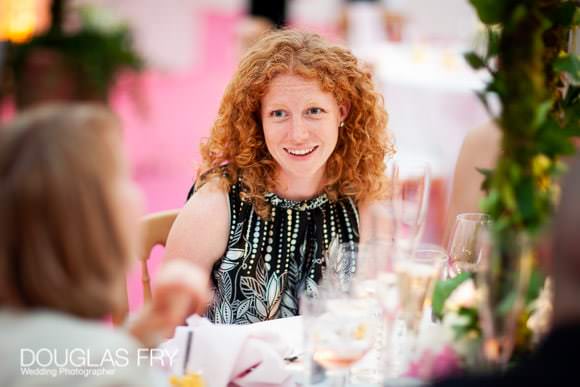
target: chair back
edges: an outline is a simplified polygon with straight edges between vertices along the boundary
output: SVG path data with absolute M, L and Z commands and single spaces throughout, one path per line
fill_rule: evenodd
M 143 217 L 140 223 L 141 231 L 141 243 L 139 257 L 141 268 L 141 278 L 143 290 L 143 296 L 144 304 L 150 302 L 152 297 L 150 277 L 148 267 L 148 260 L 154 247 L 158 245 L 165 246 L 169 232 L 179 212 L 179 209 L 173 209 L 149 214 Z M 114 325 L 121 325 L 125 320 L 129 312 L 129 307 L 127 287 L 125 287 L 124 304 L 120 310 L 113 313 L 112 317 Z

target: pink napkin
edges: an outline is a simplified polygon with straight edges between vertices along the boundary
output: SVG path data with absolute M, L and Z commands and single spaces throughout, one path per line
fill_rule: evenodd
M 201 372 L 207 387 L 219 387 L 234 386 L 247 387 L 270 386 L 295 386 L 292 376 L 286 368 L 283 358 L 291 350 L 288 346 L 279 336 L 270 331 L 260 331 L 241 325 L 225 325 L 213 324 L 206 319 L 196 316 L 192 316 L 187 321 L 187 326 L 177 328 L 174 337 L 161 346 L 171 353 L 178 352 L 171 364 L 172 372 L 177 375 L 181 375 L 185 372 Z

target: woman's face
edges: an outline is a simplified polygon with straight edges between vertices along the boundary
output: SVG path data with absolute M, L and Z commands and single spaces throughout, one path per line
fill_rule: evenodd
M 261 101 L 261 116 L 265 139 L 268 150 L 278 165 L 278 183 L 289 185 L 296 179 L 315 178 L 320 184 L 324 176 L 324 168 L 337 143 L 340 122 L 346 118 L 348 111 L 346 106 L 338 105 L 336 100 L 332 94 L 322 91 L 317 81 L 305 79 L 296 75 L 287 74 L 277 76 L 272 80 L 266 93 Z

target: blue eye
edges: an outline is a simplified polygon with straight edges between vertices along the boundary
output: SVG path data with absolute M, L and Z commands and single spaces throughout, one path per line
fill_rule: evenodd
M 285 111 L 281 110 L 275 110 L 270 113 L 271 118 L 272 117 L 277 118 L 283 118 L 287 115 Z

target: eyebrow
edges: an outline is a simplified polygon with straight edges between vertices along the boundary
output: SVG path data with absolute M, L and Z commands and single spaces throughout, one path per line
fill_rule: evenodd
M 268 104 L 262 104 L 262 108 L 265 109 L 270 110 L 287 109 L 288 105 L 282 102 L 272 102 Z M 326 102 L 319 100 L 310 99 L 305 102 L 305 106 L 311 107 L 315 106 L 316 107 L 328 107 L 329 103 L 330 102 Z

